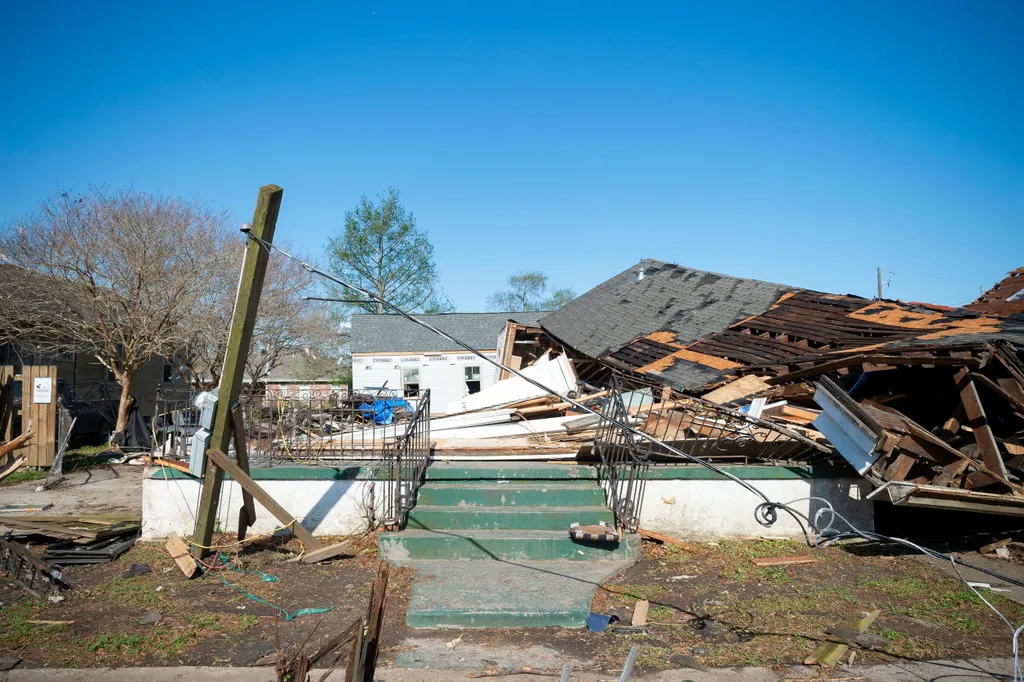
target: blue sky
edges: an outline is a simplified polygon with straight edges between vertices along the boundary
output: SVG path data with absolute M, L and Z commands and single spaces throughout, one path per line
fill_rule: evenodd
M 595 3 L 116 3 L 47 2 L 11 4 L 0 29 L 3 105 L 0 109 L 0 218 L 23 214 L 49 193 L 101 184 L 204 197 L 242 221 L 249 218 L 258 186 L 273 182 L 286 188 L 278 234 L 315 257 L 359 197 L 394 185 L 432 240 L 445 289 L 462 311 L 478 310 L 512 271 L 541 268 L 555 284 L 582 292 L 645 257 L 833 292 L 873 295 L 876 265 L 887 269 L 887 296 L 960 305 L 1024 261 L 1024 40 L 1024 2 L 909 2 Z

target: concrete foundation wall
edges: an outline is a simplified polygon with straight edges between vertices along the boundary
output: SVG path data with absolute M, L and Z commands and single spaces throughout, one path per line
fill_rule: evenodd
M 378 503 L 388 486 L 384 483 L 365 480 L 260 480 L 259 485 L 314 535 L 349 535 L 363 532 L 368 528 L 363 507 L 370 494 L 369 487 L 375 485 L 373 493 Z M 147 477 L 144 482 L 142 511 L 143 523 L 142 540 L 162 539 L 172 532 L 192 536 L 201 483 L 194 479 L 175 478 L 167 479 Z M 217 525 L 219 530 L 233 533 L 237 530 L 239 509 L 242 505 L 242 490 L 234 481 L 227 480 L 223 482 Z M 257 522 L 249 531 L 251 535 L 271 532 L 283 525 L 256 501 Z
M 766 529 L 754 519 L 754 509 L 761 500 L 738 484 L 728 480 L 699 480 L 649 480 L 646 485 L 641 514 L 641 526 L 646 529 L 678 536 L 711 539 L 725 537 L 804 537 L 800 527 L 790 515 L 780 510 L 776 524 Z M 874 531 L 873 501 L 864 499 L 872 487 L 860 478 L 793 478 L 778 480 L 750 480 L 751 484 L 763 491 L 772 501 L 783 502 L 813 496 L 829 500 L 836 511 L 862 530 Z M 825 505 L 819 501 L 803 500 L 791 506 L 811 517 Z M 836 520 L 836 528 L 845 529 L 845 524 Z
M 753 513 L 760 499 L 733 481 L 702 476 L 707 471 L 697 468 L 653 468 L 645 490 L 641 518 L 642 528 L 681 537 L 703 538 L 780 537 L 803 537 L 798 523 L 782 511 L 774 525 L 767 528 L 757 523 Z M 381 501 L 391 494 L 390 483 L 359 478 L 302 478 L 294 472 L 286 479 L 267 478 L 273 470 L 253 471 L 261 486 L 315 535 L 350 535 L 367 530 L 366 508 L 372 485 L 378 520 L 381 516 Z M 873 531 L 873 502 L 864 498 L 872 487 L 858 477 L 831 477 L 794 474 L 782 467 L 726 467 L 734 473 L 745 472 L 747 480 L 774 501 L 785 502 L 814 496 L 828 500 L 838 512 L 862 530 Z M 199 481 L 179 475 L 165 480 L 158 472 L 148 474 L 143 486 L 143 540 L 160 539 L 173 532 L 183 535 L 192 535 L 200 487 Z M 231 533 L 237 529 L 238 511 L 242 504 L 241 488 L 229 479 L 223 485 L 218 514 L 219 528 Z M 250 533 L 268 533 L 282 524 L 257 503 L 257 521 Z M 821 501 L 804 499 L 791 505 L 811 517 L 825 505 Z M 836 528 L 845 529 L 841 521 L 836 520 Z

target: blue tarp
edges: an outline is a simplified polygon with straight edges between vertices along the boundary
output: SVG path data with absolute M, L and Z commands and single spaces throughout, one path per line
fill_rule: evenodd
M 360 404 L 359 409 L 365 419 L 372 420 L 374 424 L 384 425 L 391 424 L 393 420 L 395 408 L 403 408 L 410 413 L 413 411 L 409 402 L 402 398 L 393 397 L 376 399 L 372 405 L 368 403 L 364 403 Z

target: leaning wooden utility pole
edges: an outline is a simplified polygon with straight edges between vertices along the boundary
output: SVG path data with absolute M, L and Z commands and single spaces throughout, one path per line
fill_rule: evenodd
M 238 401 L 243 383 L 247 355 L 252 337 L 269 257 L 267 250 L 259 242 L 248 237 L 230 329 L 209 445 L 209 449 L 227 453 L 233 432 L 232 407 Z M 206 456 L 203 481 L 193 540 L 192 554 L 198 558 L 208 556 L 214 530 L 224 473 L 211 457 Z M 268 243 L 272 242 L 284 190 L 276 185 L 267 185 L 260 188 L 251 227 L 251 234 Z

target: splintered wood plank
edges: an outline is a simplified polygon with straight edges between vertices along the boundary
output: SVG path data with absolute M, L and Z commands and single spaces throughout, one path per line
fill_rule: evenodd
M 692 551 L 692 547 L 688 544 L 682 541 L 669 536 L 640 528 L 637 532 L 642 538 L 674 546 L 688 551 Z
M 631 626 L 636 627 L 641 627 L 646 625 L 650 605 L 648 600 L 639 600 L 635 606 L 631 622 Z
M 188 547 L 177 534 L 171 533 L 168 537 L 165 543 L 165 547 L 180 569 L 187 578 L 191 578 L 195 576 L 199 569 L 198 564 L 190 553 Z
M 886 470 L 883 478 L 888 481 L 904 481 L 911 468 L 917 459 L 911 455 L 901 451 Z
M 962 368 L 954 376 L 967 415 L 969 419 L 969 425 L 973 430 L 976 442 L 982 455 L 982 459 L 987 467 L 1004 478 L 1008 475 L 993 433 L 990 427 L 975 384 L 968 375 L 968 369 Z
M 305 553 L 298 558 L 298 563 L 305 564 L 310 564 L 338 556 L 344 554 L 349 548 L 350 543 L 346 542 L 342 542 L 336 544 L 323 547 L 317 550 Z

